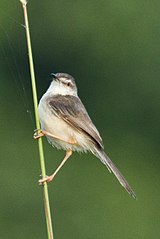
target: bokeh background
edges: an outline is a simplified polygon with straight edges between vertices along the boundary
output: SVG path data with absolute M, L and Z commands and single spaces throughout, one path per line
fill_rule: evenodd
M 160 127 L 160 2 L 156 0 L 149 1 L 143 0 L 91 0 L 71 1 L 58 0 L 34 1 L 28 0 L 28 7 L 38 93 L 39 99 L 50 84 L 50 72 L 68 72 L 76 78 L 80 96 L 94 122 L 102 135 L 106 151 L 125 176 L 136 192 L 138 199 L 134 200 L 127 194 L 117 181 L 95 157 L 89 154 L 82 155 L 74 154 L 61 171 L 53 183 L 49 184 L 50 201 L 54 227 L 55 238 L 86 239 L 94 238 L 99 239 L 142 239 L 159 238 L 160 232 L 160 141 L 159 137 Z M 27 238 L 47 238 L 44 214 L 42 189 L 37 183 L 40 173 L 40 169 L 37 144 L 32 138 L 35 127 L 26 44 L 22 7 L 18 0 L 0 0 L 0 149 L 0 238 L 8 239 Z M 51 174 L 64 156 L 64 152 L 53 149 L 44 139 L 44 145 L 47 173 Z

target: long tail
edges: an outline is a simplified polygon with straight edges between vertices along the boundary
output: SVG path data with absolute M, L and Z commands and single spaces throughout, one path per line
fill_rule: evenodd
M 130 186 L 127 181 L 118 169 L 113 163 L 110 158 L 106 155 L 104 151 L 99 151 L 101 150 L 96 149 L 96 153 L 94 153 L 96 157 L 98 157 L 102 162 L 108 169 L 110 172 L 114 172 L 113 173 L 116 177 L 120 183 L 131 196 L 135 199 L 136 199 L 136 195 Z

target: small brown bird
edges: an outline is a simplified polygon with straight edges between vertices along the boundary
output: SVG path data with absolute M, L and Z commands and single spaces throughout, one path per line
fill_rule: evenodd
M 90 151 L 92 153 L 108 168 L 108 170 L 114 174 L 120 183 L 133 198 L 136 198 L 136 195 L 126 180 L 118 169 L 113 163 L 109 157 L 105 154 L 102 140 L 98 131 L 93 123 L 90 118 L 83 104 L 77 94 L 77 89 L 76 84 L 74 78 L 70 75 L 65 73 L 61 73 L 53 74 L 52 72 L 53 79 L 50 86 L 46 92 L 42 97 L 39 103 L 38 109 L 41 126 L 41 133 L 36 132 L 35 139 L 45 135 L 51 145 L 59 149 L 62 149 L 66 151 L 66 155 L 61 163 L 54 173 L 50 176 L 48 176 L 38 181 L 41 183 L 45 182 L 50 182 L 55 176 L 60 169 L 71 155 L 73 151 L 84 152 Z

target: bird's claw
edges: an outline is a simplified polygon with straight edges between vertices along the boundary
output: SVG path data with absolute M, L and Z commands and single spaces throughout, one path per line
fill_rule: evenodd
M 33 137 L 34 139 L 38 139 L 43 136 L 44 136 L 44 135 L 41 129 L 36 129 L 35 128 Z
M 45 182 L 48 183 L 52 181 L 53 180 L 53 176 L 51 175 L 52 176 L 47 176 L 46 174 L 46 176 L 38 181 L 39 185 L 43 185 Z

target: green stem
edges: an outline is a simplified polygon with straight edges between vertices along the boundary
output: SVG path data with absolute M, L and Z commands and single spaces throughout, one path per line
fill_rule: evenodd
M 40 125 L 37 107 L 38 106 L 37 93 L 35 79 L 34 67 L 33 62 L 32 52 L 30 36 L 28 19 L 27 10 L 27 6 L 26 8 L 27 2 L 26 0 L 20 0 L 22 4 L 24 13 L 24 17 L 26 34 L 27 43 L 28 49 L 29 61 L 31 78 L 32 90 L 34 106 L 35 120 L 37 129 L 40 129 Z M 49 200 L 48 189 L 47 183 L 44 183 L 43 190 L 44 188 L 44 202 L 45 212 L 47 227 L 48 239 L 53 239 L 53 233 L 51 216 Z M 42 177 L 45 177 L 46 175 L 45 165 L 42 140 L 40 137 L 38 140 L 39 153 L 41 170 L 42 174 Z

